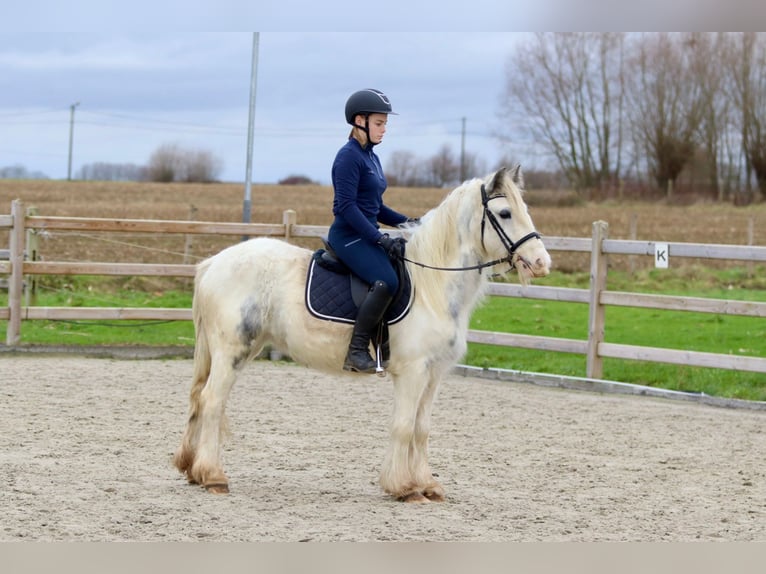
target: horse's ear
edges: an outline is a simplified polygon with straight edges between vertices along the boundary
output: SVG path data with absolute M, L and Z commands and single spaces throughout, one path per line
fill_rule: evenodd
M 512 182 L 521 190 L 525 190 L 525 183 L 520 164 L 515 164 L 511 169 L 504 166 L 497 170 L 493 176 L 489 185 L 489 188 L 493 190 L 501 187 L 506 177 L 510 177 Z
M 504 179 L 509 175 L 507 167 L 502 166 L 492 175 L 488 184 L 488 188 L 492 191 L 494 191 L 502 187 Z
M 524 176 L 523 175 L 520 164 L 516 164 L 510 171 L 512 181 L 521 189 L 525 188 Z

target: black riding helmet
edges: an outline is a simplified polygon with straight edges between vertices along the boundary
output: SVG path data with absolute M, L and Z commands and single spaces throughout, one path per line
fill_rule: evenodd
M 366 89 L 355 92 L 351 95 L 346 102 L 345 113 L 347 123 L 364 131 L 367 137 L 368 142 L 365 147 L 370 147 L 377 145 L 370 141 L 369 124 L 369 115 L 373 113 L 391 114 L 398 115 L 391 110 L 393 109 L 387 96 L 380 91 L 375 89 Z M 354 123 L 355 116 L 361 114 L 365 119 L 364 126 L 359 126 Z
M 354 125 L 354 117 L 359 114 L 367 116 L 372 113 L 392 114 L 397 115 L 392 109 L 391 103 L 386 95 L 381 91 L 374 89 L 366 89 L 355 92 L 348 98 L 345 108 L 345 116 L 348 124 Z

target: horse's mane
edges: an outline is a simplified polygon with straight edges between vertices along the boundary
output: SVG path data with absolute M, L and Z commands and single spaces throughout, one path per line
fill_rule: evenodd
M 487 177 L 468 180 L 450 192 L 441 203 L 422 217 L 422 224 L 413 230 L 407 246 L 407 255 L 409 259 L 437 267 L 464 267 L 474 265 L 488 256 L 481 245 L 481 221 L 483 213 L 481 203 L 480 189 L 483 184 L 491 195 L 504 195 L 512 206 L 526 213 L 522 198 L 523 190 L 523 177 L 519 168 L 509 170 L 502 168 Z M 440 312 L 447 312 L 450 303 L 445 297 L 446 286 L 452 281 L 458 280 L 461 274 L 470 273 L 480 278 L 475 295 L 477 300 L 482 296 L 487 283 L 488 273 L 482 272 L 480 276 L 477 271 L 435 271 L 410 264 L 410 271 L 417 289 L 417 297 L 423 299 L 426 305 Z
M 479 178 L 465 182 L 450 192 L 440 204 L 421 217 L 422 225 L 414 230 L 407 246 L 408 258 L 436 267 L 454 267 L 475 264 L 475 260 L 469 261 L 470 251 L 461 239 L 472 233 L 478 233 L 478 219 L 481 215 L 481 208 L 471 209 L 467 207 L 466 202 L 478 202 L 478 189 L 482 182 Z M 445 295 L 446 283 L 453 279 L 453 275 L 465 272 L 444 272 L 425 269 L 416 265 L 410 265 L 410 271 L 417 289 L 416 296 L 424 301 L 427 306 L 439 312 L 447 312 Z

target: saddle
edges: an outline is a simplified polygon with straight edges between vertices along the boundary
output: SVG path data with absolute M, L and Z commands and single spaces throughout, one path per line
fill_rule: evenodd
M 324 248 L 313 252 L 307 275 L 305 297 L 306 306 L 310 314 L 318 319 L 351 324 L 355 322 L 359 306 L 363 302 L 371 286 L 354 274 L 336 255 L 327 241 L 323 238 Z M 413 292 L 411 280 L 403 261 L 398 260 L 393 263 L 399 278 L 399 288 L 384 316 L 382 327 L 396 323 L 402 320 L 410 310 Z

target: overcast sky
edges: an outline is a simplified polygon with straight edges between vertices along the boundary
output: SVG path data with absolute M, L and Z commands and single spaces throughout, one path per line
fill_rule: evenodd
M 146 164 L 152 152 L 165 143 L 210 151 L 223 161 L 222 180 L 242 182 L 246 176 L 247 142 L 253 32 L 202 32 L 198 29 L 253 28 L 257 22 L 264 29 L 337 29 L 357 32 L 260 32 L 259 39 L 252 181 L 273 182 L 294 173 L 329 184 L 331 162 L 349 133 L 342 114 L 346 98 L 355 90 L 370 87 L 385 91 L 399 115 L 391 117 L 384 142 L 377 148 L 384 164 L 394 151 L 408 151 L 425 160 L 445 145 L 460 153 L 462 118 L 466 119 L 465 148 L 492 167 L 506 155 L 529 167 L 544 167 L 547 159 L 532 150 L 529 136 L 497 115 L 506 87 L 505 64 L 526 32 L 499 30 L 623 29 L 684 30 L 705 25 L 743 29 L 759 25 L 757 17 L 738 27 L 731 0 L 723 12 L 716 7 L 720 0 L 649 0 L 625 5 L 608 0 L 477 0 L 446 8 L 444 2 L 400 0 L 361 4 L 354 0 L 282 0 L 278 3 L 255 0 L 134 0 L 128 4 L 85 0 L 28 0 L 3 7 L 4 32 L 0 32 L 0 168 L 18 164 L 56 179 L 67 177 L 71 105 L 78 103 L 74 114 L 73 175 L 82 165 L 97 162 Z M 115 23 L 145 32 L 112 32 Z M 500 143 L 497 132 L 509 138 L 513 145 Z M 411 29 L 446 30 L 439 32 L 418 32 Z M 402 32 L 375 31 L 394 27 Z
M 77 33 L 0 34 L 0 167 L 18 164 L 60 179 L 67 174 L 71 106 L 79 101 L 74 113 L 73 174 L 84 164 L 103 162 L 146 164 L 152 152 L 163 143 L 208 150 L 224 161 L 222 180 L 245 180 L 253 40 L 253 32 L 225 33 L 192 32 L 111 34 Z M 498 120 L 499 103 L 506 86 L 505 63 L 522 34 L 509 32 L 471 33 L 265 33 L 258 36 L 253 167 L 254 182 L 274 182 L 290 174 L 303 174 L 327 184 L 334 154 L 349 135 L 343 112 L 346 98 L 355 90 L 370 87 L 385 91 L 399 115 L 389 117 L 389 129 L 378 151 L 384 161 L 392 152 L 407 150 L 424 159 L 433 155 L 446 143 L 458 155 L 461 147 L 462 118 L 466 118 L 466 151 L 480 155 L 490 168 L 505 154 L 524 150 L 521 134 L 518 151 L 502 145 L 493 134 L 512 131 L 512 127 Z

